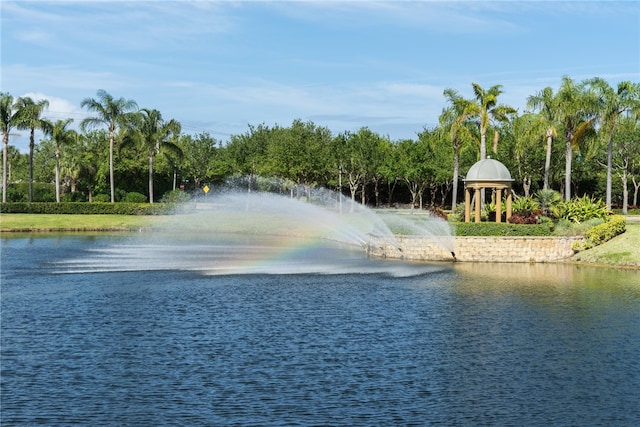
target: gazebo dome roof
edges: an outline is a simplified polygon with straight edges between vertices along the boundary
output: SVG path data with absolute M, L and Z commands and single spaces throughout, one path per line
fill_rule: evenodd
M 489 158 L 476 162 L 471 168 L 470 168 L 466 176 L 465 182 L 476 182 L 480 181 L 485 182 L 489 181 L 508 182 L 513 181 L 509 171 L 504 164 L 496 160 Z

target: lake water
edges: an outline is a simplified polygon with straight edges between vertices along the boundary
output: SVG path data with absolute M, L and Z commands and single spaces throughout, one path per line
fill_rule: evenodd
M 32 237 L 8 235 L 1 239 L 1 425 L 256 425 L 513 425 L 640 426 L 640 278 L 638 272 L 557 265 L 467 264 L 422 264 L 363 259 L 352 252 L 328 251 L 307 247 L 295 256 L 261 258 L 259 248 L 246 258 L 247 246 L 191 246 L 186 242 L 157 245 L 123 236 L 79 235 Z M 215 261 L 231 252 L 232 263 Z

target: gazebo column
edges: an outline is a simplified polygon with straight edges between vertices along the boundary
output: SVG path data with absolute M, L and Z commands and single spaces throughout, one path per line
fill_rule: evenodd
M 501 214 L 502 204 L 501 206 L 502 200 L 502 193 L 500 188 L 496 188 L 496 220 L 495 218 L 496 223 L 500 223 L 501 221 Z
M 465 222 L 470 222 L 470 214 L 471 194 L 471 190 L 469 187 L 465 187 L 465 214 L 464 212 L 465 218 Z
M 509 220 L 512 215 L 512 193 L 508 187 L 507 191 L 506 210 L 506 217 L 507 221 Z
M 474 199 L 475 197 L 475 222 L 478 223 L 481 221 L 481 193 L 480 188 L 475 188 Z

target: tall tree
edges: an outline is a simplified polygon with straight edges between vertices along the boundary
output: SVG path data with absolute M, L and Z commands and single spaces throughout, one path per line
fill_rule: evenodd
M 454 157 L 453 162 L 452 195 L 452 211 L 456 210 L 458 187 L 460 164 L 460 152 L 463 145 L 467 142 L 473 140 L 473 136 L 472 131 L 469 127 L 469 120 L 472 116 L 472 113 L 475 109 L 471 101 L 465 99 L 455 90 L 449 88 L 444 90 L 444 95 L 450 105 L 443 110 L 439 118 L 440 124 L 440 130 L 447 132 L 452 144 Z
M 214 159 L 219 157 L 219 150 L 217 147 L 217 141 L 207 133 L 201 133 L 195 136 L 187 135 L 183 135 L 179 141 L 183 155 L 181 165 L 182 163 L 187 178 L 191 179 L 197 189 L 200 187 L 201 183 L 213 179 L 216 172 Z M 230 168 L 219 175 L 224 175 L 228 172 L 237 172 L 233 168 L 229 167 Z M 240 142 L 236 141 L 235 149 Z
M 495 85 L 486 90 L 476 83 L 472 83 L 475 98 L 475 102 L 469 107 L 469 111 L 472 116 L 477 118 L 480 132 L 480 154 L 481 160 L 486 159 L 486 134 L 490 126 L 494 124 L 493 152 L 497 153 L 497 146 L 499 138 L 499 132 L 496 126 L 497 122 L 503 122 L 509 119 L 510 115 L 518 113 L 515 109 L 509 106 L 498 104 L 498 96 L 503 93 L 502 89 L 502 85 Z
M 3 168 L 2 191 L 2 203 L 6 202 L 8 179 L 8 150 L 9 136 L 12 128 L 16 126 L 17 122 L 16 114 L 17 114 L 14 104 L 14 99 L 9 93 L 0 93 L 0 126 L 3 136 L 2 140 L 3 148 Z
M 338 174 L 338 183 L 339 191 L 342 192 L 343 183 L 346 179 L 352 201 L 355 202 L 356 193 L 365 172 L 360 167 L 361 163 L 354 158 L 354 154 L 352 140 L 355 134 L 346 130 L 332 139 L 331 146 L 331 152 L 335 166 L 337 166 Z
M 628 183 L 629 177 L 636 184 L 634 172 L 640 169 L 640 112 L 631 114 L 627 117 L 622 117 L 618 125 L 615 135 L 613 159 L 613 166 L 621 180 L 622 186 L 622 212 L 625 216 L 628 212 L 628 202 L 629 196 Z M 634 193 L 634 206 L 637 202 L 637 196 L 638 186 L 636 185 Z
M 55 180 L 56 202 L 60 204 L 60 156 L 62 147 L 73 143 L 76 139 L 76 131 L 67 128 L 73 121 L 73 119 L 67 119 L 65 120 L 59 120 L 52 125 L 47 131 L 53 141 L 55 149 Z
M 565 200 L 571 200 L 571 179 L 573 150 L 578 147 L 589 137 L 594 135 L 595 131 L 594 123 L 597 117 L 597 99 L 593 94 L 586 92 L 583 84 L 578 84 L 567 76 L 563 76 L 560 88 L 556 96 L 560 122 L 564 130 L 565 146 Z
M 81 102 L 81 106 L 91 112 L 95 112 L 98 116 L 86 118 L 81 122 L 81 127 L 84 131 L 88 128 L 106 125 L 109 133 L 109 166 L 111 203 L 115 203 L 114 167 L 113 163 L 114 145 L 117 130 L 129 127 L 134 118 L 133 114 L 137 111 L 138 107 L 135 101 L 122 98 L 114 99 L 112 95 L 101 89 L 97 91 L 97 99 L 93 98 L 86 98 Z
M 335 149 L 343 155 L 340 161 L 342 170 L 345 174 L 350 190 L 352 201 L 355 201 L 357 191 L 360 190 L 362 204 L 366 204 L 366 185 L 368 180 L 374 174 L 374 170 L 382 168 L 382 152 L 381 137 L 364 126 L 355 133 L 351 132 L 346 132 L 339 138 L 334 141 L 334 147 L 338 142 L 339 146 Z
M 547 87 L 531 96 L 527 100 L 527 106 L 537 113 L 535 119 L 530 122 L 532 126 L 530 129 L 534 134 L 542 133 L 546 141 L 546 149 L 544 173 L 543 189 L 549 189 L 549 180 L 551 164 L 551 159 L 553 139 L 557 136 L 557 125 L 560 114 L 558 106 L 558 101 L 555 96 L 551 87 Z
M 15 102 L 17 121 L 16 128 L 30 131 L 29 150 L 29 202 L 33 201 L 33 157 L 35 145 L 35 130 L 45 130 L 50 122 L 42 118 L 42 113 L 49 105 L 49 101 L 44 99 L 36 102 L 31 97 L 20 97 Z
M 108 168 L 104 159 L 107 157 L 109 143 L 108 142 L 109 138 L 107 130 L 100 129 L 81 134 L 74 145 L 73 155 L 77 157 L 81 165 L 79 184 L 81 187 L 86 189 L 88 201 L 92 203 L 94 192 L 100 189 L 100 185 L 106 182 L 106 176 L 108 172 Z M 77 153 L 75 149 L 78 149 Z
M 544 178 L 544 174 L 549 174 L 550 166 L 550 162 L 547 167 L 541 166 L 545 161 L 545 157 L 549 162 L 551 157 L 548 151 L 545 153 L 540 150 L 541 141 L 543 145 L 546 138 L 548 127 L 537 113 L 526 112 L 525 114 L 519 116 L 510 124 L 506 126 L 502 130 L 507 132 L 506 135 L 513 143 L 509 146 L 508 153 L 504 158 L 506 167 L 511 171 L 513 177 L 521 182 L 525 198 L 529 196 L 532 184 Z M 547 149 L 551 145 L 547 143 Z
M 265 168 L 265 161 L 269 147 L 273 139 L 273 133 L 278 130 L 273 130 L 263 124 L 256 126 L 249 125 L 249 131 L 241 135 L 233 135 L 226 146 L 225 150 L 229 162 L 229 166 L 234 173 L 248 178 L 247 188 L 248 192 L 252 192 L 252 182 Z
M 400 177 L 406 184 L 411 194 L 411 208 L 414 209 L 416 204 L 422 209 L 424 192 L 429 184 L 433 174 L 431 162 L 433 161 L 433 152 L 429 142 L 430 134 L 429 130 L 424 130 L 417 141 L 409 139 L 402 140 L 398 142 L 397 149 Z
M 418 142 L 419 146 L 428 157 L 415 159 L 420 162 L 425 162 L 423 172 L 428 182 L 430 207 L 434 207 L 437 202 L 437 194 L 439 189 L 441 194 L 442 206 L 452 187 L 450 177 L 453 164 L 453 160 L 451 156 L 451 148 L 448 135 L 439 128 L 430 129 L 424 128 L 422 132 L 418 133 Z
M 622 117 L 626 112 L 639 109 L 638 105 L 640 102 L 640 86 L 629 81 L 620 82 L 615 90 L 611 85 L 603 79 L 598 77 L 587 81 L 587 83 L 596 93 L 598 97 L 600 130 L 603 134 L 607 142 L 607 169 L 606 192 L 606 204 L 608 209 L 611 209 L 612 178 L 614 142 L 614 135 L 619 122 Z
M 148 163 L 149 167 L 148 174 L 148 179 L 149 203 L 154 203 L 153 192 L 153 168 L 155 156 L 163 149 L 175 153 L 181 157 L 182 152 L 179 146 L 171 140 L 178 137 L 181 130 L 181 124 L 173 119 L 168 121 L 164 121 L 160 112 L 155 109 L 142 109 L 139 113 L 137 121 L 137 132 L 135 133 L 145 149 L 148 156 Z
M 85 156 L 84 145 L 84 140 L 86 136 L 77 132 L 73 132 L 71 140 L 66 146 L 64 156 L 61 157 L 60 170 L 61 179 L 66 179 L 69 183 L 69 188 L 72 198 L 76 194 L 83 169 L 86 166 L 83 161 Z
M 329 149 L 332 138 L 331 133 L 328 128 L 316 126 L 312 121 L 303 122 L 299 119 L 295 119 L 289 128 L 276 127 L 271 134 L 271 139 L 266 152 L 269 172 L 277 176 L 287 179 L 304 188 L 309 196 L 311 187 L 325 181 L 329 173 L 330 163 Z

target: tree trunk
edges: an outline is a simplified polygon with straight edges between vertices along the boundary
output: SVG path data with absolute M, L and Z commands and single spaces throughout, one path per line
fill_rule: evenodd
M 111 204 L 115 202 L 114 174 L 114 168 L 113 155 L 114 147 L 115 129 L 110 130 L 109 138 L 110 142 L 109 149 L 109 160 L 110 182 L 110 196 Z
M 430 194 L 431 198 L 429 206 L 432 207 L 434 207 L 435 206 L 437 190 L 437 186 L 435 182 L 433 181 L 431 181 L 429 185 L 430 187 Z
M 35 142 L 34 141 L 34 128 L 32 128 L 30 133 L 29 154 L 29 199 L 28 197 L 29 202 L 33 202 L 33 158 Z
M 553 138 L 551 130 L 548 130 L 547 133 L 546 154 L 545 161 L 544 178 L 543 189 L 548 191 L 549 187 L 549 181 L 550 169 L 552 149 L 552 144 Z
M 390 180 L 388 183 L 388 203 L 390 207 L 393 202 L 393 193 L 395 189 L 396 183 L 397 185 L 397 180 L 395 179 L 391 182 Z
M 572 152 L 571 139 L 567 137 L 566 147 L 565 176 L 565 200 L 567 201 L 571 200 L 571 179 L 572 157 Z
M 374 188 L 375 202 L 375 206 L 378 207 L 379 207 L 379 183 L 378 179 L 376 179 L 372 182 L 374 182 Z
M 153 156 L 151 152 L 149 155 L 149 167 L 148 176 L 149 198 L 149 204 L 153 204 L 154 201 L 153 196 Z
M 455 212 L 457 201 L 458 184 L 459 174 L 459 161 L 460 163 L 459 154 L 459 144 L 456 138 L 453 145 L 454 151 L 454 160 L 453 171 L 452 188 L 453 186 L 452 193 L 452 204 L 451 206 L 452 212 Z
M 3 134 L 3 166 L 2 189 L 2 202 L 6 204 L 7 186 L 7 173 L 8 175 L 7 168 L 8 148 L 9 130 L 7 129 Z
M 627 172 L 628 171 L 624 170 L 621 177 L 623 186 L 623 200 L 622 213 L 623 215 L 627 215 L 628 211 L 628 177 Z M 610 207 L 607 208 L 610 209 Z
M 486 158 L 486 133 L 487 129 L 485 127 L 481 126 L 480 130 L 481 134 L 480 151 L 480 160 L 485 160 Z
M 637 201 L 638 203 L 638 195 L 640 188 L 640 182 L 636 182 L 635 178 L 636 177 L 632 176 L 632 180 L 634 187 L 633 206 L 638 206 Z
M 176 190 L 177 178 L 177 172 L 174 166 L 173 173 L 173 181 L 172 190 L 174 191 Z
M 58 147 L 56 147 L 55 154 L 55 180 L 56 202 L 60 204 L 60 172 L 59 163 L 60 151 Z
M 523 180 L 523 185 L 524 195 L 525 197 L 529 197 L 530 193 L 531 183 L 531 178 L 529 177 L 524 177 Z
M 606 192 L 606 206 L 608 210 L 611 210 L 612 196 L 612 185 L 613 151 L 613 133 L 609 138 L 608 144 L 607 155 L 607 169 Z

